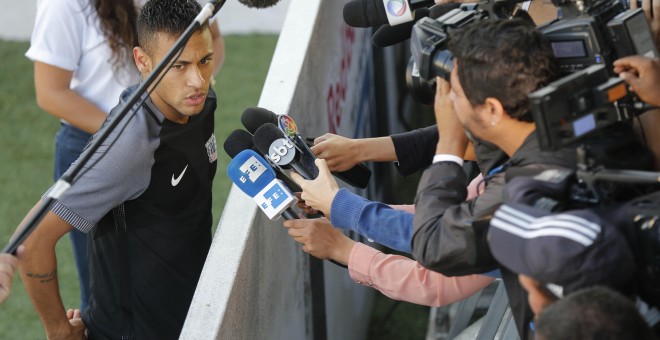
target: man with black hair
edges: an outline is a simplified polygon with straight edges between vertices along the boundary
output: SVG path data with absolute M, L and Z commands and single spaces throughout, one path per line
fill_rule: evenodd
M 100 149 L 91 157 L 92 161 L 75 181 L 74 185 L 61 197 L 25 242 L 26 256 L 20 260 L 21 275 L 27 290 L 39 314 L 49 339 L 80 339 L 86 333 L 92 339 L 178 339 L 211 242 L 211 187 L 217 164 L 217 148 L 213 129 L 216 97 L 209 85 L 214 65 L 211 33 L 207 23 L 194 33 L 178 58 L 128 122 L 120 124 Z M 143 78 L 150 74 L 201 10 L 200 6 L 195 0 L 151 0 L 142 8 L 138 21 L 138 46 L 133 51 L 135 63 Z M 88 307 L 81 319 L 80 311 L 65 311 L 58 291 L 55 246 L 59 239 L 73 228 L 88 233 L 91 288 L 92 292 Z M 136 85 L 125 90 L 117 107 L 111 111 L 106 122 L 113 119 L 137 87 Z
M 412 247 L 414 258 L 427 268 L 449 275 L 463 275 L 484 272 L 497 266 L 487 245 L 486 234 L 489 224 L 479 222 L 480 217 L 487 217 L 501 205 L 505 173 L 518 169 L 571 168 L 575 166 L 575 150 L 568 148 L 553 152 L 541 152 L 528 104 L 528 94 L 546 85 L 557 77 L 552 50 L 542 35 L 530 24 L 518 20 L 483 21 L 454 32 L 451 38 L 450 49 L 454 55 L 455 66 L 451 74 L 451 86 L 444 80 L 438 79 L 439 90 L 449 95 L 436 105 L 436 118 L 440 135 L 433 164 L 422 174 L 415 201 L 416 209 Z M 495 145 L 510 158 L 503 166 L 491 169 L 486 179 L 487 185 L 485 191 L 475 199 L 463 203 L 467 194 L 465 187 L 467 179 L 463 170 L 461 156 L 465 153 L 468 137 Z M 532 318 L 524 293 L 515 275 L 502 267 L 502 274 L 512 310 L 521 338 L 526 339 L 529 335 L 529 322 Z
M 603 287 L 592 287 L 571 294 L 545 307 L 538 316 L 536 325 L 537 339 L 542 340 L 589 340 L 593 339 L 606 340 L 625 339 L 652 340 L 657 338 L 652 330 L 639 313 L 633 302 L 617 292 Z

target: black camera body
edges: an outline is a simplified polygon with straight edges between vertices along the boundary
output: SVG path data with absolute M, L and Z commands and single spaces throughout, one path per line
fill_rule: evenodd
M 451 30 L 464 27 L 474 22 L 490 18 L 488 11 L 479 8 L 479 4 L 463 4 L 458 8 L 454 9 L 437 19 L 423 18 L 414 25 L 411 35 L 411 56 L 406 72 L 406 82 L 414 99 L 422 104 L 432 105 L 434 100 L 436 77 L 441 77 L 448 80 L 453 66 L 453 56 L 447 46 Z
M 605 65 L 601 64 L 595 64 L 581 71 L 575 72 L 552 83 L 547 86 L 532 93 L 528 97 L 533 119 L 536 124 L 541 150 L 556 150 L 566 146 L 578 140 L 589 133 L 606 127 L 616 122 L 629 119 L 632 115 L 629 110 L 635 105 L 635 98 L 627 91 L 627 86 L 622 79 L 610 77 Z
M 632 93 L 628 93 L 626 84 L 614 75 L 613 62 L 619 58 L 632 55 L 641 55 L 657 59 L 658 53 L 651 32 L 642 9 L 626 10 L 624 4 L 618 0 L 605 0 L 592 3 L 583 1 L 566 1 L 554 3 L 562 9 L 564 17 L 539 28 L 545 37 L 549 40 L 560 71 L 565 77 L 529 95 L 530 108 L 537 126 L 541 149 L 546 150 L 556 150 L 575 142 L 593 131 L 597 131 L 619 121 L 628 120 L 641 111 L 643 104 Z
M 617 0 L 604 0 L 584 9 L 585 13 L 581 14 L 574 6 L 575 2 L 570 2 L 560 5 L 563 12 L 569 13 L 562 18 L 540 27 L 539 31 L 549 40 L 555 56 L 557 64 L 562 74 L 568 74 L 585 69 L 591 65 L 600 64 L 607 65 L 611 75 L 612 64 L 615 59 L 631 55 L 642 55 L 650 57 L 658 57 L 658 53 L 644 14 L 641 9 L 633 10 L 626 10 L 623 4 Z

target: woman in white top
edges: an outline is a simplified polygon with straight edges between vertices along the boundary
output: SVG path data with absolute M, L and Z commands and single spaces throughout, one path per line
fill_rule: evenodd
M 138 82 L 139 74 L 132 58 L 132 48 L 137 45 L 136 23 L 138 8 L 143 3 L 139 0 L 38 0 L 35 24 L 31 39 L 31 45 L 26 55 L 34 64 L 36 98 L 39 106 L 48 113 L 60 119 L 61 127 L 56 136 L 54 178 L 58 179 L 79 156 L 92 134 L 100 128 L 107 114 L 118 102 L 119 96 L 126 87 Z M 82 310 L 86 307 L 89 294 L 86 235 L 73 230 L 70 235 L 79 276 Z M 216 71 L 221 67 L 224 55 L 224 43 L 217 24 L 211 24 L 214 46 Z

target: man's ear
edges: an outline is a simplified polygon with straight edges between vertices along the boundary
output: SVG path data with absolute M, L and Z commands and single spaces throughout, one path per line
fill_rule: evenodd
M 484 104 L 482 104 L 483 108 L 483 112 L 486 116 L 484 118 L 487 123 L 491 126 L 496 126 L 504 117 L 506 113 L 501 102 L 497 99 L 492 97 L 485 98 Z
M 148 54 L 143 48 L 139 47 L 134 47 L 133 52 L 134 60 L 137 68 L 143 76 L 143 77 L 150 73 L 153 68 L 153 63 L 151 58 Z

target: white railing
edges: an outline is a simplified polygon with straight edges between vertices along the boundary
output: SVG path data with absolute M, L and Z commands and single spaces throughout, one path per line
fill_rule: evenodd
M 297 244 L 289 238 L 280 221 L 271 222 L 257 210 L 252 200 L 234 187 L 230 192 L 181 335 L 181 339 L 307 339 L 320 338 L 313 325 L 318 324 L 320 313 L 312 313 L 313 296 L 325 295 L 325 323 L 327 339 L 361 339 L 365 337 L 371 312 L 372 290 L 359 286 L 350 280 L 346 270 L 326 262 L 323 269 L 324 289 L 315 291 L 310 278 L 309 259 Z M 370 114 L 373 110 L 368 89 L 372 84 L 370 31 L 351 29 L 343 23 L 342 6 L 348 1 L 332 0 L 292 0 L 278 42 L 258 106 L 280 114 L 291 114 L 304 136 L 317 136 L 329 130 L 352 137 L 368 135 Z M 217 176 L 226 176 L 223 169 L 219 169 Z

